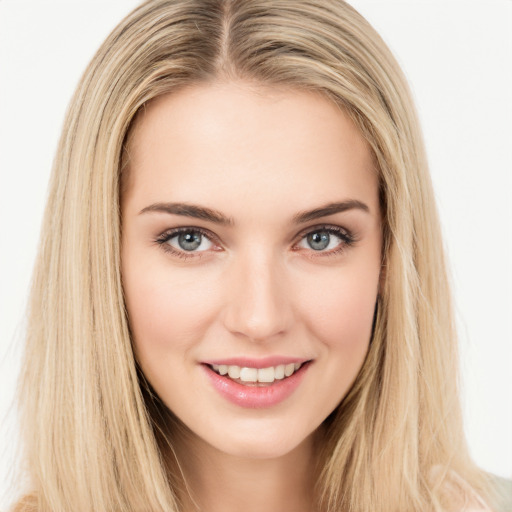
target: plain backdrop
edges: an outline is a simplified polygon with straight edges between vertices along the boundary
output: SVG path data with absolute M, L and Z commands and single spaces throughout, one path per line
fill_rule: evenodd
M 421 119 L 452 272 L 461 344 L 462 390 L 467 435 L 474 458 L 484 469 L 508 478 L 512 477 L 512 36 L 512 0 L 354 0 L 350 2 L 375 26 L 397 57 L 410 82 Z M 24 329 L 24 310 L 38 238 L 50 169 L 66 106 L 85 66 L 109 31 L 139 2 L 132 0 L 0 0 L 0 419 L 0 496 L 0 509 L 8 503 L 16 441 L 15 410 L 12 405 Z

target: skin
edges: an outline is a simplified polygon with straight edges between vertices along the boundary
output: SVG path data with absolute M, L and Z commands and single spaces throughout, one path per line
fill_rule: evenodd
M 195 503 L 212 511 L 248 510 L 311 510 L 314 475 L 314 445 L 324 419 L 335 409 L 351 387 L 367 353 L 380 278 L 382 241 L 377 178 L 368 146 L 348 116 L 322 96 L 309 92 L 229 82 L 193 86 L 155 100 L 138 116 L 129 144 L 129 171 L 122 199 L 122 273 L 136 357 L 145 375 L 162 400 L 191 431 L 191 435 L 176 444 Z M 285 401 L 265 409 L 245 409 L 226 400 L 212 386 L 200 362 L 236 356 L 256 358 L 270 355 L 290 356 L 313 360 L 298 388 Z M 154 203 L 187 203 L 216 210 L 232 221 L 230 225 L 169 213 L 143 210 Z M 166 231 L 179 227 L 204 230 L 208 235 L 196 253 L 182 250 L 176 236 L 161 244 L 156 241 Z M 296 214 L 346 200 L 360 201 L 368 209 L 352 208 L 296 224 Z M 326 227 L 340 228 L 353 237 L 352 245 L 331 232 L 326 250 L 313 250 L 305 235 L 325 231 Z

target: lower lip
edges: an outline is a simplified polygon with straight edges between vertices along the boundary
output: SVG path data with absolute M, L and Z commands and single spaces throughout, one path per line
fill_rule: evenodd
M 236 405 L 247 408 L 266 408 L 274 406 L 282 402 L 292 394 L 298 387 L 310 365 L 309 362 L 302 365 L 300 369 L 291 376 L 280 380 L 275 380 L 273 383 L 266 386 L 246 386 L 234 381 L 227 377 L 219 375 L 206 365 L 202 365 L 214 388 L 225 398 Z

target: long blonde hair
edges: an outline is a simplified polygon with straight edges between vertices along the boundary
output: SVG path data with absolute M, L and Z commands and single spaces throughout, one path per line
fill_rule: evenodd
M 486 497 L 486 479 L 470 461 L 462 428 L 457 385 L 457 349 L 441 237 L 420 129 L 406 80 L 386 45 L 364 18 L 342 0 L 148 0 L 127 17 L 105 41 L 86 70 L 71 103 L 56 156 L 31 295 L 27 340 L 20 385 L 21 429 L 31 488 L 18 509 L 55 512 L 123 510 L 179 511 L 180 473 L 163 455 L 163 444 L 173 445 L 166 410 L 146 386 L 134 360 L 120 274 L 120 193 L 124 148 L 132 122 L 142 105 L 155 98 L 191 84 L 227 80 L 241 80 L 313 91 L 324 95 L 349 114 L 371 146 L 378 169 L 384 222 L 384 278 L 372 344 L 360 374 L 346 398 L 325 422 L 326 436 L 321 455 L 323 463 L 317 489 L 320 510 L 373 512 L 454 510 L 470 497 L 470 489 Z

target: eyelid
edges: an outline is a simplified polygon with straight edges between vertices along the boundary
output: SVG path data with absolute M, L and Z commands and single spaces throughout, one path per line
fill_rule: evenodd
M 166 229 L 159 235 L 154 240 L 164 251 L 173 255 L 184 259 L 199 258 L 212 250 L 217 251 L 224 250 L 219 239 L 214 233 L 207 229 L 196 226 L 181 226 L 174 228 Z M 297 251 L 305 251 L 311 254 L 312 257 L 318 257 L 335 255 L 344 251 L 353 245 L 358 240 L 351 230 L 338 225 L 328 224 L 316 224 L 318 225 L 309 226 L 296 235 L 295 240 L 292 246 L 292 250 Z M 213 249 L 202 251 L 190 251 L 180 250 L 166 243 L 170 239 L 177 235 L 186 232 L 196 232 L 207 238 L 215 246 Z M 316 251 L 313 249 L 300 248 L 296 246 L 308 235 L 320 231 L 326 231 L 340 238 L 341 242 L 337 247 L 328 251 Z
M 296 240 L 293 245 L 293 250 L 298 251 L 304 250 L 313 254 L 314 257 L 318 257 L 334 255 L 340 253 L 353 245 L 358 240 L 352 231 L 339 225 L 327 224 L 318 224 L 304 229 L 296 236 Z M 298 248 L 297 245 L 306 237 L 310 234 L 322 231 L 326 231 L 339 237 L 341 240 L 340 244 L 335 248 L 328 251 L 316 251 L 313 249 Z
M 213 233 L 205 228 L 194 226 L 180 226 L 180 227 L 165 229 L 161 234 L 157 236 L 156 240 L 167 240 L 181 233 L 193 232 L 197 232 L 209 239 L 211 242 L 219 243 L 218 237 Z
M 166 252 L 183 259 L 199 258 L 211 250 L 216 251 L 222 250 L 222 245 L 216 235 L 207 229 L 195 226 L 181 226 L 179 227 L 167 229 L 157 236 L 154 241 Z M 166 243 L 172 238 L 182 233 L 187 233 L 190 232 L 195 232 L 199 233 L 210 241 L 216 248 L 204 251 L 190 251 L 180 250 Z
M 304 229 L 295 236 L 296 240 L 298 241 L 302 239 L 306 236 L 312 233 L 323 230 L 338 234 L 341 238 L 345 238 L 355 240 L 355 237 L 351 230 L 334 224 L 318 224 L 316 225 L 310 226 Z

